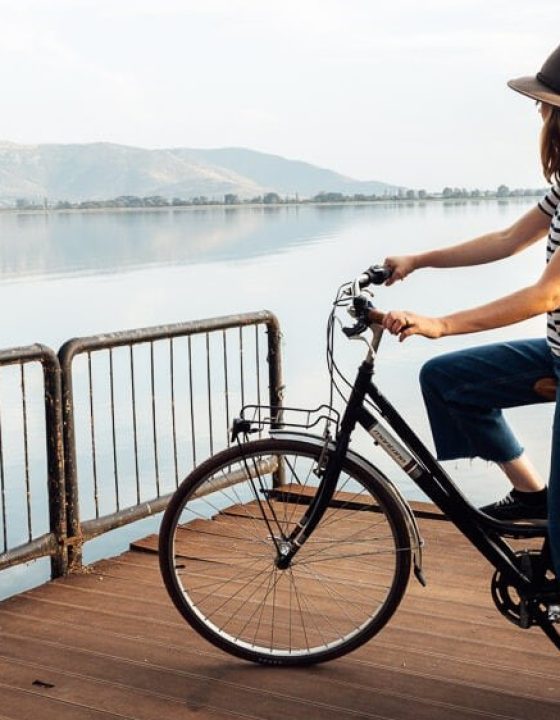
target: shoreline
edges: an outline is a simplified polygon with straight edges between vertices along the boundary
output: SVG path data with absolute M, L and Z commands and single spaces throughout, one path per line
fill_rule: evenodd
M 493 202 L 501 203 L 538 201 L 541 195 L 510 196 L 500 197 L 495 195 L 476 197 L 431 197 L 419 199 L 397 198 L 393 199 L 332 201 L 325 202 L 313 201 L 299 201 L 275 203 L 241 203 L 235 204 L 215 203 L 182 205 L 122 207 L 115 207 L 109 206 L 90 208 L 0 208 L 0 214 L 11 215 L 30 215 L 73 214 L 126 213 L 154 213 L 217 210 L 235 211 L 247 209 L 272 209 L 314 207 L 355 207 L 380 205 L 385 206 L 390 205 L 421 206 L 433 203 L 441 203 L 449 205 L 474 204 Z

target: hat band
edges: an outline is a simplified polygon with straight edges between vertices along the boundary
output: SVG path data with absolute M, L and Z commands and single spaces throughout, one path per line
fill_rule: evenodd
M 537 80 L 538 80 L 549 88 L 555 92 L 560 94 L 560 82 L 551 79 L 545 75 L 541 72 L 538 72 L 536 76 Z

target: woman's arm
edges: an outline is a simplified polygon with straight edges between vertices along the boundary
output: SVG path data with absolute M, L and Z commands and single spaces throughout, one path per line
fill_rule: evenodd
M 490 263 L 510 256 L 524 249 L 545 235 L 550 224 L 550 217 L 537 206 L 529 211 L 508 228 L 501 231 L 492 232 L 463 243 L 414 255 L 387 257 L 383 263 L 394 270 L 386 284 L 390 285 L 397 280 L 402 280 L 414 270 L 426 267 L 442 268 L 467 266 Z
M 552 258 L 540 279 L 534 284 L 502 298 L 478 307 L 441 317 L 427 317 L 406 311 L 391 311 L 385 315 L 383 326 L 393 334 L 398 334 L 401 341 L 412 335 L 418 334 L 430 338 L 438 338 L 444 336 L 478 332 L 505 326 L 516 323 L 560 307 L 560 250 Z

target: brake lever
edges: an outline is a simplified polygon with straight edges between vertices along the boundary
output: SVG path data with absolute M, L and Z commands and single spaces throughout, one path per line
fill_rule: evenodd
M 351 327 L 342 327 L 343 332 L 349 339 L 354 338 L 359 336 L 367 330 L 368 326 L 366 322 L 362 320 L 360 320 Z
M 360 335 L 368 329 L 369 325 L 369 311 L 374 309 L 373 303 L 365 295 L 365 293 L 360 293 L 358 296 L 354 297 L 352 304 L 347 310 L 352 317 L 356 318 L 357 322 L 352 327 L 343 327 L 342 329 L 344 333 L 349 339 Z M 372 296 L 372 293 L 366 293 Z

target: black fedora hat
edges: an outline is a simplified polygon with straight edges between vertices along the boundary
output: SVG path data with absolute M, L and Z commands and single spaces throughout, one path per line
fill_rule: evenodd
M 547 59 L 538 73 L 534 76 L 523 77 L 511 80 L 507 83 L 509 87 L 520 93 L 536 100 L 541 101 L 554 106 L 560 107 L 560 45 Z

